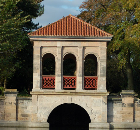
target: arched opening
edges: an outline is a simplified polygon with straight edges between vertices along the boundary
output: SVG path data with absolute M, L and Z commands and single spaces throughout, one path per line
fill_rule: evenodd
M 53 54 L 49 53 L 48 53 L 44 55 L 42 59 L 42 88 L 50 89 L 54 89 L 55 87 L 55 58 Z
M 80 106 L 76 104 L 70 104 L 64 103 L 66 104 L 62 104 L 56 107 L 50 114 L 48 118 L 49 128 L 49 130 L 89 130 L 89 124 L 91 121 L 89 116 L 85 109 Z
M 97 57 L 93 54 L 89 54 L 85 57 L 84 64 L 84 89 L 89 89 L 96 90 L 97 88 L 97 78 L 98 80 L 97 75 Z
M 76 57 L 72 54 L 68 54 L 64 56 L 63 63 L 63 89 L 75 89 L 76 87 Z

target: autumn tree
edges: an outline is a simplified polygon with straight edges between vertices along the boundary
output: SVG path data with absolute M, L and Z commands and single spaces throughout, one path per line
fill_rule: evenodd
M 81 13 L 77 16 L 84 20 L 114 35 L 112 42 L 110 42 L 108 48 L 109 52 L 117 55 L 117 58 L 119 62 L 118 66 L 120 69 L 125 68 L 126 70 L 127 77 L 127 81 L 128 85 L 127 84 L 127 89 L 132 89 L 134 88 L 133 75 L 133 68 L 136 66 L 140 69 L 140 41 L 140 1 L 138 0 L 89 0 L 85 0 L 87 1 L 83 2 L 81 6 L 80 5 Z

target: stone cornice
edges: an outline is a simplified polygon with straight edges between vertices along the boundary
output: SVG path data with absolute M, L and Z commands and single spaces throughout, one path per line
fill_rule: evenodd
M 78 37 L 68 36 L 70 37 L 64 36 L 29 36 L 30 40 L 33 41 L 99 41 L 104 42 L 111 41 L 112 37 Z
M 87 92 L 41 92 L 37 91 L 39 92 L 32 92 L 29 94 L 34 95 L 66 95 L 79 96 L 106 96 L 110 94 L 107 92 L 91 92 L 93 93 Z

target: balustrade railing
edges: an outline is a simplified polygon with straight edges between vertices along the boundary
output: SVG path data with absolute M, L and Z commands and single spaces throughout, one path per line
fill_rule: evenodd
M 63 88 L 66 89 L 75 89 L 76 87 L 76 76 L 63 76 Z
M 54 89 L 55 87 L 55 76 L 53 75 L 43 75 L 42 78 L 42 88 Z
M 97 83 L 98 77 L 96 76 L 84 76 L 84 89 L 87 89 L 92 90 L 90 89 L 96 90 L 97 88 Z M 43 75 L 42 78 L 42 88 L 54 89 L 55 87 L 55 76 L 53 75 Z M 63 76 L 63 88 L 66 89 L 75 89 L 76 87 L 76 76 Z
M 84 89 L 91 89 L 96 90 L 97 88 L 97 83 L 98 77 L 96 76 L 84 76 Z

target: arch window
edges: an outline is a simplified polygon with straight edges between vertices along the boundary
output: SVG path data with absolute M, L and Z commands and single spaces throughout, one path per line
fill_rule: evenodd
M 85 57 L 84 66 L 84 89 L 88 89 L 95 90 L 97 89 L 97 81 L 98 77 L 97 76 L 97 57 L 93 54 L 89 54 Z
M 47 89 L 54 89 L 55 87 L 55 58 L 53 54 L 49 53 L 48 53 L 44 55 L 42 59 L 42 88 Z
M 63 60 L 63 89 L 75 89 L 76 87 L 76 57 L 72 54 L 69 54 L 65 55 L 65 56 Z

